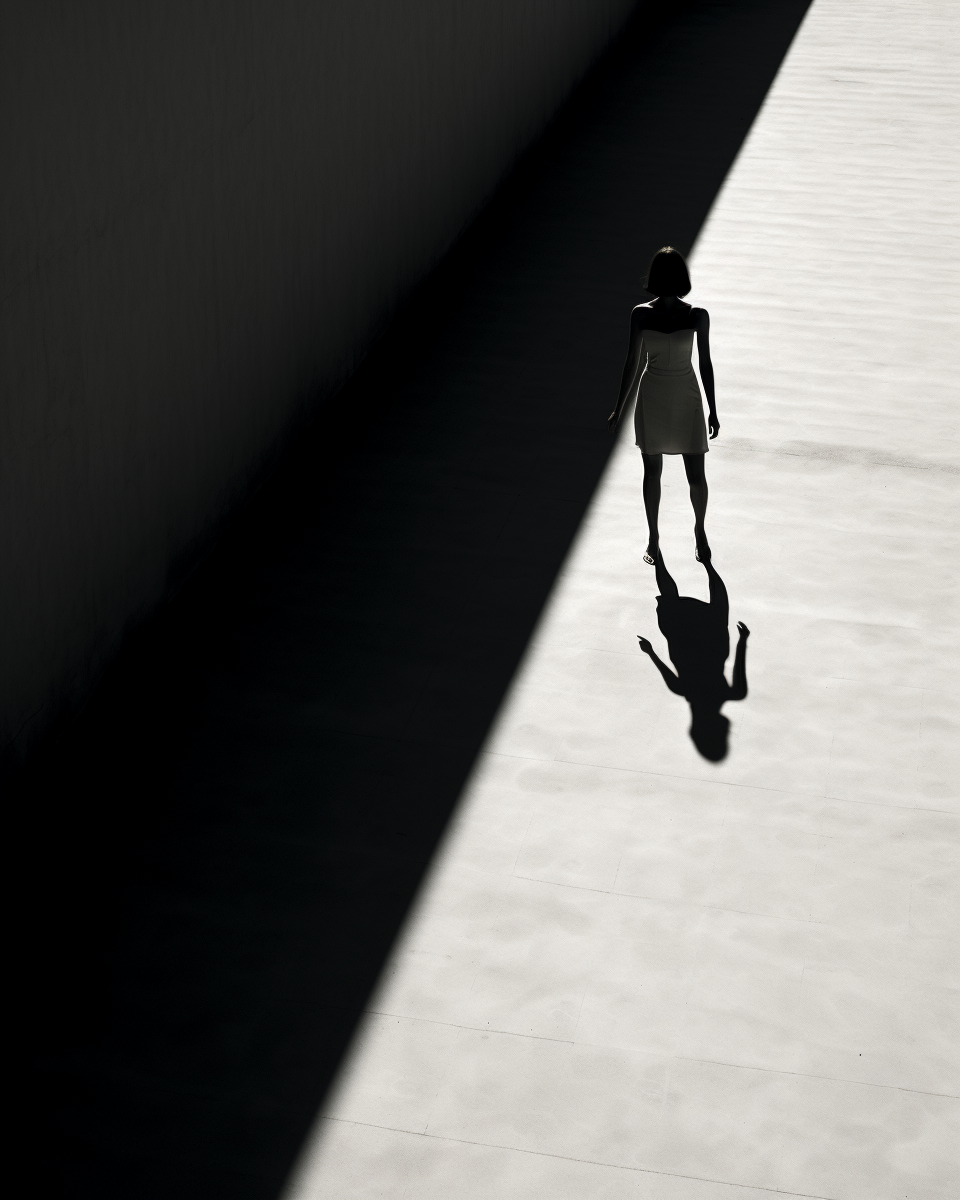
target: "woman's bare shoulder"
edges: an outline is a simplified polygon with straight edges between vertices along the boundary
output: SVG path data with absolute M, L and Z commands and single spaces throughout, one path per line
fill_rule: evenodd
M 691 307 L 691 317 L 693 322 L 694 328 L 709 327 L 710 320 L 708 311 L 704 308 L 696 307 Z
M 652 303 L 643 303 L 634 307 L 631 314 L 631 323 L 636 328 L 644 328 L 648 322 L 652 314 Z

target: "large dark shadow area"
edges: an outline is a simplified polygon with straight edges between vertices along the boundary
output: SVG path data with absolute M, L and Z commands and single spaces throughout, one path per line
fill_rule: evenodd
M 809 0 L 703 0 L 641 12 L 461 243 L 407 306 L 347 388 L 304 431 L 170 605 L 135 636 L 71 730 L 5 783 L 23 884 L 14 909 L 29 952 L 15 979 L 27 1011 L 18 1028 L 36 1090 L 24 1108 L 44 1149 L 20 1195 L 130 1200 L 274 1200 L 283 1185 L 512 675 L 612 448 L 605 421 L 615 398 L 632 306 L 650 253 L 666 241 L 688 252 L 777 70 Z

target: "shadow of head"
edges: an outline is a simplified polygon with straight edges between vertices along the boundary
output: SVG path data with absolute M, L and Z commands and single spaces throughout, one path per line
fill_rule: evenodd
M 719 762 L 727 757 L 730 720 L 717 710 L 705 712 L 693 711 L 693 719 L 689 730 L 691 739 L 701 756 L 712 762 Z

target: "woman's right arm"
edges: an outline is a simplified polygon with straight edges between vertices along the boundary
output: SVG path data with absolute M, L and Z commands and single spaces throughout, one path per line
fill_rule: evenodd
M 642 338 L 643 334 L 641 308 L 637 307 L 633 311 L 631 318 L 630 341 L 622 376 L 619 396 L 614 410 L 608 418 L 608 425 L 611 431 L 615 430 L 619 422 L 625 404 L 633 388 L 641 362 Z

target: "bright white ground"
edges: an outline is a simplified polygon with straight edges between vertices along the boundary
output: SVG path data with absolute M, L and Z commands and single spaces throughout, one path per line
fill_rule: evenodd
M 712 311 L 722 433 L 707 460 L 712 495 L 708 527 L 736 619 L 750 625 L 748 701 L 727 708 L 734 723 L 729 758 L 717 767 L 700 759 L 686 735 L 687 711 L 635 646 L 640 631 L 666 652 L 655 624 L 653 571 L 643 566 L 639 455 L 626 431 L 341 1079 L 288 1194 L 289 1200 L 400 1198 L 739 1200 L 772 1192 L 850 1200 L 943 1200 L 960 1195 L 960 1066 L 958 898 L 960 553 L 957 347 L 959 298 L 957 8 L 947 1 L 816 0 L 694 252 L 694 297 Z M 683 593 L 706 597 L 679 462 L 666 461 L 663 551 Z

